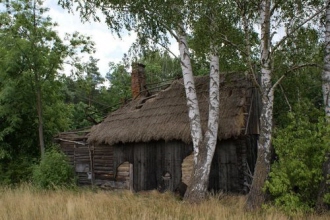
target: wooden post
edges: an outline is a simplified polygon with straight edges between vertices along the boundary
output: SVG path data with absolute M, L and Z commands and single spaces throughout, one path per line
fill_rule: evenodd
M 133 172 L 133 164 L 130 163 L 129 166 L 129 189 L 132 193 L 134 191 L 133 184 L 134 181 L 133 180 L 134 177 Z
M 92 145 L 88 145 L 89 151 L 90 167 L 89 171 L 91 172 L 91 184 L 93 188 L 94 185 L 94 168 L 93 170 L 94 166 L 93 159 L 94 145 L 90 146 Z
M 73 163 L 75 171 L 75 174 L 77 174 L 76 169 L 76 144 L 74 144 L 73 157 Z

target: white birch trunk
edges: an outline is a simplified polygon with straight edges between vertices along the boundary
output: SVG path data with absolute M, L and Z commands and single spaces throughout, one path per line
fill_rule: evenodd
M 271 148 L 272 131 L 273 121 L 273 109 L 274 93 L 274 89 L 271 81 L 272 73 L 270 65 L 270 12 L 271 0 L 263 0 L 261 3 L 261 9 L 260 13 L 261 23 L 261 79 L 262 101 L 262 108 L 260 122 L 261 126 L 261 130 L 258 145 L 258 156 L 254 173 L 254 176 L 250 192 L 248 196 L 246 207 L 249 210 L 259 209 L 265 200 L 265 193 L 263 190 L 264 185 L 269 173 L 270 168 Z
M 325 113 L 327 122 L 330 123 L 330 2 L 329 0 L 325 2 L 327 3 L 326 12 L 326 16 L 325 39 L 325 47 L 324 66 L 322 74 L 322 85 L 323 99 L 325 107 Z M 329 182 L 330 170 L 330 154 L 328 151 L 326 154 L 326 159 L 323 165 L 323 179 L 320 184 L 316 205 L 316 209 L 320 212 L 327 210 L 330 206 L 324 202 L 324 198 L 325 194 L 330 193 L 330 186 Z
M 198 102 L 195 86 L 192 68 L 191 63 L 186 36 L 183 25 L 181 25 L 177 31 L 177 35 L 179 42 L 179 46 L 181 65 L 187 101 L 188 111 L 190 123 L 192 140 L 193 141 L 194 155 L 194 160 L 196 164 L 196 159 L 199 152 L 199 146 L 202 140 L 202 131 L 201 127 L 200 114 Z
M 194 171 L 185 195 L 185 200 L 188 200 L 190 202 L 197 203 L 205 198 L 209 183 L 209 176 L 212 162 L 217 142 L 219 119 L 219 86 L 220 82 L 219 69 L 219 57 L 214 54 L 211 55 L 210 70 L 210 79 L 209 102 L 209 109 L 208 128 L 203 139 L 203 141 L 199 146 L 199 152 L 197 156 L 194 161 Z
M 207 160 L 210 164 L 212 161 L 217 142 L 219 123 L 219 115 L 220 99 L 219 88 L 220 84 L 219 65 L 219 57 L 215 54 L 211 54 L 210 71 L 209 105 L 209 106 L 208 129 L 205 135 L 205 139 L 207 144 Z M 215 48 L 211 48 L 211 50 L 213 49 Z
M 181 65 L 185 89 L 186 93 L 189 116 L 191 131 L 191 136 L 193 141 L 194 155 L 194 167 L 192 176 L 185 195 L 185 199 L 191 202 L 198 202 L 205 198 L 208 186 L 210 170 L 214 153 L 216 147 L 219 118 L 219 85 L 220 81 L 219 72 L 219 57 L 212 52 L 210 66 L 210 82 L 209 105 L 209 110 L 208 129 L 203 138 L 200 117 L 200 115 L 192 68 L 188 48 L 186 34 L 184 31 L 182 24 L 177 31 L 177 35 L 179 46 Z
M 328 6 L 326 12 L 326 21 L 325 40 L 325 51 L 324 64 L 324 68 L 322 74 L 322 85 L 323 97 L 325 108 L 325 112 L 327 117 L 330 117 L 330 5 L 329 7 L 330 2 L 328 0 L 327 2 Z
M 258 149 L 264 149 L 266 154 L 270 154 L 271 144 L 272 131 L 273 111 L 274 91 L 271 80 L 272 74 L 270 64 L 270 10 L 271 0 L 262 1 L 261 14 L 260 12 L 262 24 L 261 31 L 261 78 L 262 100 L 262 106 L 261 119 L 262 129 L 260 138 L 264 139 L 263 144 L 260 140 L 258 144 Z M 270 162 L 264 154 L 264 159 L 266 163 Z

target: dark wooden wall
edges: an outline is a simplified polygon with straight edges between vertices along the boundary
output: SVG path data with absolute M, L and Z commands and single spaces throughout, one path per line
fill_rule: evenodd
M 79 131 L 75 132 L 64 132 L 59 134 L 54 140 L 60 144 L 60 149 L 68 156 L 69 162 L 75 170 L 75 172 L 78 178 L 78 185 L 89 185 L 93 184 L 97 185 L 101 185 L 109 181 L 114 181 L 113 149 L 113 147 L 106 145 L 99 145 L 95 147 L 87 143 L 87 135 L 90 131 Z
M 133 187 L 135 191 L 158 189 L 162 191 L 168 190 L 173 191 L 179 184 L 181 180 L 181 164 L 184 158 L 189 155 L 192 150 L 192 147 L 181 142 L 175 141 L 166 142 L 162 141 L 157 142 L 124 144 L 114 146 L 114 164 L 116 168 L 122 163 L 126 161 L 133 164 L 133 171 L 134 175 L 133 180 Z
M 93 180 L 95 185 L 101 185 L 109 181 L 114 181 L 115 177 L 114 164 L 114 153 L 113 148 L 112 146 L 104 145 L 98 145 L 91 148 L 93 157 L 92 164 L 93 171 L 94 177 L 93 175 L 94 180 Z
M 162 191 L 169 190 L 174 191 L 181 181 L 182 175 L 182 166 L 183 159 L 190 155 L 192 151 L 192 146 L 178 141 L 173 141 L 169 142 L 159 141 L 159 142 L 124 144 L 114 146 L 114 168 L 127 161 L 133 165 L 133 174 L 134 172 L 133 186 L 135 191 L 158 189 Z M 247 193 L 248 189 L 247 185 L 251 183 L 250 175 L 252 175 L 256 159 L 256 136 L 245 136 L 241 138 L 220 141 L 217 146 L 211 168 L 209 190 L 240 193 Z M 170 174 L 170 178 L 164 176 Z
M 251 174 L 252 176 L 256 160 L 256 153 L 257 149 L 256 142 L 256 136 L 245 136 L 244 138 L 232 139 L 228 140 L 224 140 L 217 144 L 217 145 L 211 167 L 209 187 L 209 190 L 228 192 L 241 193 L 246 193 L 249 191 L 248 186 L 252 180 L 250 176 Z
M 78 185 L 87 185 L 91 184 L 91 180 L 88 178 L 88 174 L 91 170 L 90 155 L 91 157 L 89 147 L 86 142 L 87 138 L 87 134 L 89 133 L 89 129 L 85 131 L 65 132 L 59 134 L 54 138 L 56 142 L 60 144 L 60 148 L 68 157 L 69 162 L 74 169 L 78 178 Z
M 158 189 L 161 191 L 169 190 L 174 191 L 181 181 L 182 175 L 182 163 L 184 159 L 192 153 L 192 146 L 183 143 L 179 141 L 156 141 L 145 143 L 118 144 L 114 146 L 104 145 L 80 145 L 76 143 L 65 141 L 61 141 L 61 148 L 68 156 L 78 176 L 78 183 L 81 185 L 87 185 L 94 184 L 100 186 L 105 184 L 109 184 L 113 187 L 117 187 L 116 182 L 118 177 L 117 172 L 118 167 L 126 161 L 133 165 L 133 189 L 136 191 Z M 257 153 L 257 135 L 247 135 L 236 139 L 222 140 L 217 146 L 211 168 L 209 190 L 240 193 L 247 193 L 248 189 L 247 185 L 253 180 L 249 176 L 253 174 Z M 88 178 L 88 171 L 93 174 L 92 179 Z
M 88 176 L 88 173 L 91 172 L 90 154 L 89 149 L 87 145 L 75 145 L 74 148 L 74 161 L 76 174 L 78 177 L 78 184 L 81 185 L 89 185 L 91 184 L 91 180 Z

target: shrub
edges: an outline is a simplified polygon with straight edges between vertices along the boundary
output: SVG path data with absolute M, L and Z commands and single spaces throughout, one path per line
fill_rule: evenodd
M 75 185 L 76 180 L 73 169 L 68 162 L 66 155 L 58 150 L 54 146 L 50 150 L 45 153 L 44 158 L 39 162 L 41 163 L 33 168 L 33 175 L 32 179 L 35 186 L 42 188 L 49 189 L 54 189 L 58 187 L 71 187 Z
M 327 127 L 324 121 L 324 117 L 320 117 L 319 121 L 313 117 L 309 117 L 309 111 L 312 107 L 307 104 L 300 104 L 297 108 L 295 113 L 289 113 L 288 117 L 291 121 L 289 125 L 285 128 L 277 130 L 274 137 L 273 143 L 278 160 L 274 162 L 271 169 L 269 182 L 267 180 L 266 187 L 274 200 L 275 205 L 288 212 L 310 211 L 315 204 L 320 181 L 322 180 L 322 165 L 324 161 L 324 156 L 329 144 L 326 138 L 328 138 Z
M 325 204 L 326 203 L 330 205 L 330 193 L 326 193 L 324 197 Z
M 36 160 L 20 155 L 14 155 L 16 156 L 12 158 L 8 158 L 0 159 L 0 185 L 13 185 L 18 184 L 29 181 L 31 177 L 33 164 Z

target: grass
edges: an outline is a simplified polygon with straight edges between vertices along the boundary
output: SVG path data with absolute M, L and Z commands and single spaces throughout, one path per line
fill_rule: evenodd
M 44 220 L 77 219 L 99 220 L 104 219 L 118 219 L 122 220 L 129 219 L 167 219 L 165 220 L 178 219 L 188 220 L 193 219 L 200 220 L 207 219 L 209 220 L 224 219 L 228 220 L 233 219 L 280 219 L 329 219 L 329 215 L 318 216 L 316 215 L 300 215 L 293 217 L 289 217 L 282 213 L 274 209 L 251 213 L 246 213 L 243 208 L 245 200 L 245 196 L 236 196 L 216 195 L 199 205 L 192 205 L 179 200 L 170 193 L 161 194 L 155 191 L 134 194 L 127 191 L 114 191 L 70 190 L 58 190 L 54 191 L 46 190 L 38 190 L 28 185 L 24 185 L 16 188 L 12 188 L 4 187 L 0 188 L 0 219 L 35 220 L 40 219 Z

